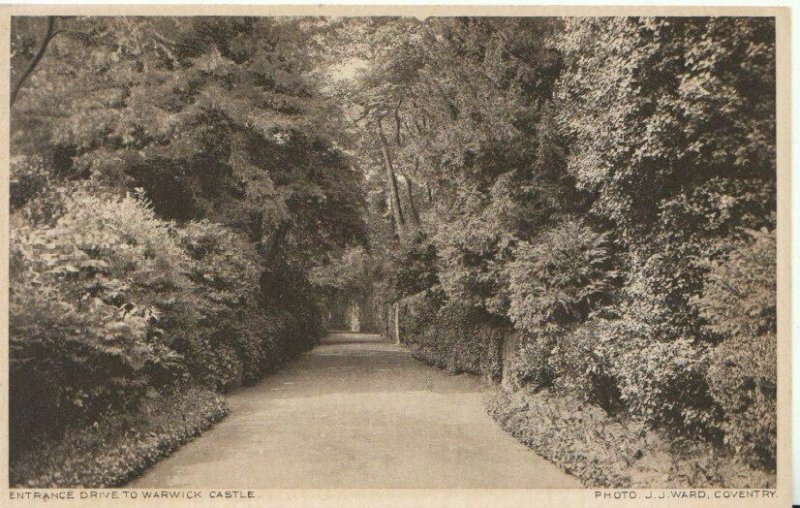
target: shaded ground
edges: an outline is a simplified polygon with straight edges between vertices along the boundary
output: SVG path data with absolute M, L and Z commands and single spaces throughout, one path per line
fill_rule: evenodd
M 336 333 L 325 338 L 322 344 L 255 386 L 228 395 L 230 414 L 226 419 L 127 485 L 134 488 L 485 488 L 581 488 L 580 483 L 503 432 L 486 414 L 482 400 L 484 387 L 478 379 L 466 375 L 452 376 L 414 360 L 407 351 L 374 335 Z

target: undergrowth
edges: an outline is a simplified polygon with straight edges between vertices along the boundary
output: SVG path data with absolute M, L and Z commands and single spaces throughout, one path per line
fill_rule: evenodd
M 598 407 L 561 394 L 555 395 L 546 390 L 534 393 L 524 391 L 510 392 L 498 387 L 490 392 L 487 399 L 487 411 L 505 430 L 537 453 L 576 477 L 587 487 L 624 488 L 775 488 L 775 476 L 766 471 L 751 468 L 730 456 L 724 455 L 707 445 L 683 439 L 672 439 L 663 433 L 647 428 L 643 423 L 628 419 L 611 417 Z
M 69 429 L 60 440 L 41 442 L 10 463 L 10 482 L 13 488 L 91 488 L 120 486 L 140 474 L 143 470 L 202 433 L 227 414 L 227 406 L 220 394 L 200 388 L 192 388 L 186 391 L 152 398 L 145 398 L 137 410 L 128 414 L 106 414 L 89 426 Z

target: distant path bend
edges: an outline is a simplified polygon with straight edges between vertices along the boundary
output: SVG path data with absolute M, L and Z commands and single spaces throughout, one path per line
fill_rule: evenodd
M 414 360 L 407 351 L 372 334 L 330 334 L 321 344 L 255 386 L 229 394 L 230 415 L 221 422 L 150 469 L 127 486 L 139 488 L 582 488 L 578 480 L 541 458 L 500 429 L 485 413 L 482 397 L 485 386 L 477 379 L 468 375 L 452 376 Z

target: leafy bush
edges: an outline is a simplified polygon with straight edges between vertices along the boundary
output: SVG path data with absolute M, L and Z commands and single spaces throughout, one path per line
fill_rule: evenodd
M 502 322 L 475 309 L 448 302 L 442 306 L 442 293 L 435 289 L 406 298 L 401 301 L 401 341 L 410 348 L 415 357 L 455 374 L 465 372 L 482 375 L 494 381 L 499 381 L 502 373 L 502 348 L 507 336 L 512 331 L 506 322 L 504 327 Z
M 551 356 L 556 343 L 553 336 L 544 334 L 534 335 L 523 332 L 519 334 L 523 340 L 516 341 L 513 349 L 504 349 L 507 366 L 503 373 L 503 381 L 505 385 L 514 389 L 525 388 L 535 390 L 550 387 L 556 378 L 556 372 L 552 364 Z
M 527 338 L 513 354 L 515 359 L 510 373 L 514 385 L 534 387 L 545 387 L 550 385 L 569 359 L 560 357 L 559 346 L 574 325 L 583 321 L 594 311 L 610 301 L 619 279 L 612 260 L 611 246 L 606 235 L 597 233 L 590 227 L 577 220 L 567 219 L 547 230 L 531 242 L 520 242 L 514 250 L 514 260 L 505 267 L 508 283 L 507 292 L 509 301 L 508 316 L 518 329 L 524 331 Z M 583 387 L 587 380 L 596 392 L 609 384 L 600 365 L 595 361 L 595 370 L 582 370 L 587 361 L 596 352 L 590 347 L 575 356 L 577 369 L 567 369 L 575 381 L 574 385 Z M 593 393 L 595 399 L 602 403 L 604 399 Z
M 561 389 L 578 395 L 581 399 L 595 404 L 610 414 L 617 414 L 625 408 L 618 381 L 613 368 L 617 365 L 614 347 L 621 348 L 621 344 L 626 338 L 617 335 L 614 323 L 599 319 L 590 321 L 567 331 L 558 337 L 547 359 L 549 366 L 558 378 L 558 385 Z
M 623 342 L 611 366 L 612 376 L 617 379 L 621 398 L 628 413 L 643 419 L 656 428 L 668 429 L 676 433 L 688 433 L 694 436 L 706 435 L 713 438 L 716 414 L 713 402 L 708 395 L 708 387 L 704 376 L 707 365 L 704 350 L 695 346 L 691 340 L 653 341 L 645 337 L 639 337 L 629 342 Z M 606 341 L 605 346 L 610 347 L 611 343 Z
M 70 188 L 58 187 L 26 204 L 19 226 L 13 229 L 11 247 L 11 307 L 10 342 L 12 454 L 37 439 L 61 432 L 67 424 L 85 423 L 105 412 L 133 410 L 146 392 L 189 382 L 224 390 L 245 382 L 250 383 L 294 353 L 309 346 L 319 335 L 317 309 L 303 298 L 295 298 L 291 315 L 282 307 L 268 315 L 261 288 L 261 272 L 258 255 L 249 243 L 223 226 L 203 221 L 180 226 L 158 219 L 145 198 L 132 194 L 121 195 L 83 182 Z M 40 207 L 40 199 L 58 205 L 51 208 Z
M 676 440 L 670 435 L 651 429 L 641 420 L 624 417 L 610 417 L 598 407 L 576 398 L 544 390 L 533 394 L 521 390 L 511 393 L 497 389 L 488 395 L 487 406 L 489 414 L 506 430 L 537 453 L 579 478 L 586 487 L 631 488 L 774 488 L 776 480 L 774 474 L 749 467 L 730 455 L 709 453 L 708 446 L 701 441 L 682 439 Z
M 436 246 L 420 231 L 408 237 L 403 239 L 399 249 L 395 252 L 392 265 L 396 268 L 392 271 L 389 283 L 397 297 L 403 297 L 413 295 L 431 288 L 438 283 L 436 266 L 437 258 Z
M 169 348 L 165 336 L 170 332 L 183 327 L 184 315 L 175 316 L 175 311 L 188 313 L 188 308 L 177 297 L 190 286 L 181 272 L 187 259 L 176 243 L 172 226 L 157 219 L 141 199 L 131 195 L 122 197 L 83 186 L 56 189 L 66 212 L 49 224 L 28 224 L 13 229 L 11 241 L 10 313 L 11 424 L 12 443 L 20 444 L 48 429 L 60 429 L 68 421 L 78 422 L 109 409 L 123 409 L 135 404 L 148 385 L 157 386 L 185 379 L 182 357 Z
M 508 315 L 517 327 L 533 334 L 555 332 L 561 327 L 585 318 L 593 308 L 608 300 L 618 277 L 612 266 L 612 258 L 606 235 L 596 233 L 589 227 L 576 220 L 567 220 L 546 231 L 532 243 L 522 242 L 514 249 L 515 260 L 507 266 L 509 303 Z
M 32 156 L 18 156 L 12 158 L 10 162 L 10 195 L 11 199 L 10 203 L 11 209 L 18 209 L 44 189 L 51 179 L 50 169 L 42 157 Z
M 496 389 L 489 397 L 487 407 L 489 414 L 503 427 L 518 439 L 544 457 L 560 466 L 567 472 L 579 478 L 586 486 L 628 488 L 633 484 L 627 466 L 634 461 L 643 442 L 635 433 L 618 425 L 610 425 L 601 409 L 574 399 L 549 398 L 544 391 L 527 398 L 520 393 L 513 395 Z
M 708 363 L 705 348 L 687 340 L 675 340 L 659 339 L 658 330 L 628 314 L 612 319 L 597 317 L 566 332 L 560 337 L 551 357 L 551 363 L 558 376 L 559 386 L 578 394 L 585 400 L 596 404 L 611 414 L 626 413 L 657 427 L 668 429 L 677 434 L 683 433 L 695 436 L 702 434 L 713 437 L 717 415 L 716 408 L 709 396 L 705 375 Z
M 448 298 L 462 305 L 497 316 L 504 316 L 507 304 L 503 295 L 504 281 L 504 274 L 502 270 L 504 259 L 510 254 L 511 237 L 496 220 L 490 209 L 486 209 L 486 197 L 478 193 L 464 190 L 461 197 L 459 211 L 448 221 L 438 225 L 438 229 L 432 240 L 436 248 L 436 277 Z
M 725 444 L 737 453 L 763 466 L 774 469 L 776 464 L 777 418 L 776 391 L 777 386 L 776 319 L 776 246 L 775 231 L 749 231 L 750 239 L 736 245 L 728 258 L 711 263 L 708 281 L 702 295 L 693 301 L 708 322 L 708 329 L 719 338 L 719 343 L 712 347 L 707 377 L 711 394 L 724 412 L 723 428 Z
M 27 451 L 24 457 L 10 461 L 10 482 L 12 486 L 24 488 L 91 488 L 120 486 L 140 473 L 147 467 L 169 454 L 178 447 L 194 438 L 226 415 L 227 407 L 221 396 L 213 392 L 195 388 L 145 399 L 136 410 L 126 413 L 106 413 L 90 425 L 71 426 L 63 438 L 45 442 Z
M 189 277 L 195 285 L 192 296 L 193 306 L 197 315 L 196 338 L 176 347 L 185 354 L 190 370 L 197 381 L 219 389 L 227 389 L 242 383 L 244 374 L 243 362 L 247 361 L 248 365 L 264 360 L 263 339 L 247 333 L 245 328 L 251 319 L 257 319 L 264 310 L 260 300 L 259 287 L 259 260 L 254 248 L 243 239 L 223 226 L 205 221 L 188 223 L 178 231 L 178 242 L 191 259 Z
M 710 270 L 704 290 L 702 295 L 692 302 L 700 309 L 701 316 L 707 320 L 709 330 L 721 339 L 736 337 L 756 337 L 776 333 L 776 307 L 777 293 L 776 270 L 776 240 L 775 231 L 764 230 L 758 231 L 747 231 L 748 237 L 734 245 L 729 256 L 708 263 Z

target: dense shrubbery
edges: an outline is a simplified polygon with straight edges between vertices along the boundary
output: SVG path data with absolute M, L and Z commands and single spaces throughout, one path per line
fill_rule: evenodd
M 350 95 L 365 112 L 363 144 L 382 137 L 383 168 L 396 168 L 426 192 L 400 194 L 387 184 L 390 206 L 374 205 L 372 211 L 390 223 L 378 231 L 394 248 L 377 254 L 390 282 L 384 298 L 402 304 L 401 336 L 420 357 L 451 369 L 502 375 L 505 388 L 575 397 L 621 419 L 632 419 L 675 440 L 702 440 L 713 449 L 774 472 L 775 465 L 776 330 L 775 285 L 775 34 L 773 20 L 742 18 L 606 18 L 551 20 L 463 19 L 365 23 L 366 43 L 390 38 L 405 49 L 360 56 L 369 62 Z M 391 125 L 394 140 L 386 141 L 383 126 Z M 397 207 L 421 220 L 404 220 Z M 393 88 L 380 88 L 390 74 Z M 495 330 L 476 330 L 476 322 Z
M 260 271 L 257 254 L 251 245 L 229 230 L 219 225 L 204 221 L 190 223 L 179 230 L 178 241 L 191 259 L 191 265 L 187 267 L 189 279 L 193 282 L 194 309 L 197 313 L 195 328 L 198 337 L 192 340 L 175 341 L 172 346 L 184 354 L 189 364 L 189 370 L 197 381 L 221 390 L 242 383 L 245 373 L 258 372 L 257 365 L 269 361 L 265 349 L 268 343 L 275 340 L 263 324 L 266 317 L 260 299 L 259 283 Z M 248 327 L 261 331 L 255 335 Z
M 264 306 L 260 285 L 260 261 L 252 246 L 227 228 L 205 221 L 178 225 L 158 219 L 146 200 L 131 194 L 123 196 L 88 184 L 52 188 L 53 194 L 30 200 L 18 216 L 11 243 L 11 403 L 12 441 L 16 447 L 49 433 L 57 433 L 68 423 L 90 422 L 102 413 L 133 410 L 145 393 L 187 383 L 199 384 L 215 389 L 225 389 L 258 379 L 262 373 L 278 364 L 316 335 L 313 316 L 289 315 L 281 308 L 271 309 Z M 48 220 L 33 219 L 41 199 L 57 200 L 61 215 Z
M 507 266 L 509 308 L 507 314 L 515 326 L 532 334 L 545 335 L 558 332 L 570 324 L 584 320 L 594 310 L 608 300 L 613 291 L 618 274 L 615 270 L 606 235 L 600 234 L 576 221 L 564 221 L 530 242 L 520 242 L 515 249 L 514 258 Z
M 360 178 L 332 137 L 339 115 L 318 93 L 308 41 L 315 24 L 265 18 L 16 18 L 12 24 L 12 81 L 16 82 L 41 45 L 42 23 L 53 22 L 58 31 L 12 104 L 10 331 L 10 407 L 12 472 L 20 484 L 30 479 L 22 458 L 36 446 L 56 446 L 83 426 L 139 413 L 150 398 L 175 391 L 223 390 L 254 382 L 298 352 L 311 347 L 322 333 L 317 287 L 308 282 L 309 273 L 333 252 L 357 242 L 364 228 L 359 191 Z M 150 462 L 135 454 L 105 456 L 111 477 L 101 477 L 72 443 L 61 466 L 35 474 L 68 474 L 63 481 L 99 485 L 124 479 L 113 474 Z M 220 416 L 203 410 L 174 437 L 169 425 L 155 429 L 148 456 L 179 445 L 189 433 Z
M 188 259 L 177 243 L 172 225 L 158 220 L 142 201 L 130 195 L 123 197 L 84 186 L 73 189 L 62 187 L 53 189 L 64 214 L 39 223 L 23 221 L 14 227 L 11 238 L 10 331 L 12 443 L 18 446 L 47 429 L 57 431 L 68 421 L 85 420 L 103 411 L 130 409 L 149 387 L 175 383 L 187 374 L 183 358 L 166 342 L 191 329 L 186 322 L 194 311 L 187 298 L 190 282 L 182 273 Z M 32 199 L 27 208 L 34 209 L 38 203 Z
M 71 426 L 63 438 L 38 446 L 31 447 L 26 453 L 25 460 L 19 461 L 10 471 L 10 485 L 26 488 L 97 488 L 119 486 L 140 474 L 143 470 L 204 431 L 226 415 L 227 408 L 222 396 L 214 392 L 197 388 L 146 398 L 136 410 L 123 414 L 104 414 L 91 425 Z
M 750 232 L 751 238 L 736 245 L 727 259 L 714 262 L 710 270 L 708 282 L 703 292 L 693 303 L 699 307 L 701 315 L 707 320 L 709 331 L 719 337 L 719 342 L 711 348 L 706 376 L 711 395 L 723 411 L 722 429 L 725 433 L 725 442 L 738 453 L 768 467 L 774 467 L 777 450 L 777 417 L 776 394 L 777 387 L 776 354 L 776 234 L 765 230 Z
M 616 488 L 775 488 L 775 477 L 766 470 L 750 468 L 733 457 L 710 453 L 705 442 L 682 439 L 677 440 L 661 431 L 649 429 L 640 421 L 623 418 L 612 418 L 597 406 L 569 395 L 553 396 L 549 391 L 531 395 L 523 392 L 512 393 L 497 390 L 489 394 L 487 405 L 488 412 L 503 428 L 544 457 L 560 466 L 581 480 L 586 486 Z
M 427 293 L 420 293 L 403 301 L 400 312 L 402 316 L 400 333 L 406 344 L 412 347 L 414 355 L 420 359 L 455 374 L 463 372 L 478 374 L 494 381 L 499 381 L 502 376 L 502 348 L 506 334 L 511 333 L 510 327 L 499 326 L 497 319 L 465 306 L 449 302 L 442 305 L 442 297 L 434 291 Z
M 475 18 L 298 20 L 191 18 L 58 20 L 85 35 L 86 42 L 57 38 L 12 110 L 11 402 L 13 443 L 109 411 L 131 410 L 146 393 L 183 383 L 223 389 L 249 382 L 294 352 L 309 346 L 320 332 L 319 302 L 344 313 L 356 301 L 377 315 L 390 316 L 399 308 L 401 335 L 420 357 L 451 370 L 481 373 L 513 390 L 587 404 L 591 413 L 633 422 L 672 441 L 703 440 L 710 448 L 774 472 L 776 415 L 775 192 L 775 26 L 771 18 Z M 12 76 L 34 52 L 34 19 L 14 18 Z M 364 63 L 355 75 L 322 88 L 318 63 L 336 69 L 349 58 Z M 599 484 L 627 484 L 623 476 L 594 477 L 586 455 L 562 461 Z M 541 446 L 556 458 L 574 453 L 568 437 Z M 617 444 L 629 452 L 639 438 Z M 329 55 L 316 45 L 334 41 Z

